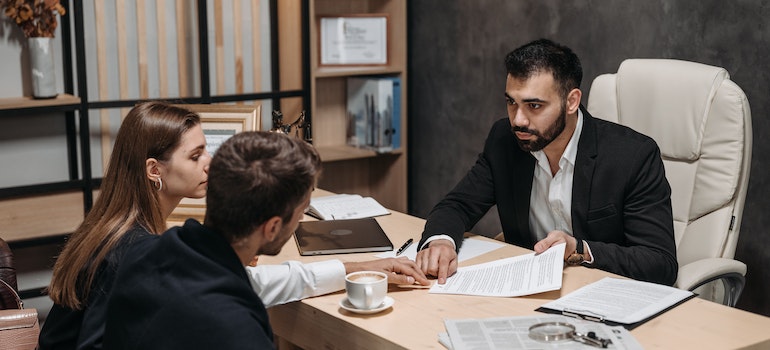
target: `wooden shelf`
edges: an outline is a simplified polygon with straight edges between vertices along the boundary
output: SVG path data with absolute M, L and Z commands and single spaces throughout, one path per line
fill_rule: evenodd
M 56 98 L 46 99 L 36 99 L 32 97 L 24 97 L 0 98 L 0 110 L 21 109 L 45 107 L 58 106 L 75 106 L 80 104 L 80 98 L 69 94 L 59 94 Z
M 399 155 L 403 153 L 402 149 L 391 151 L 393 152 L 378 153 L 371 150 L 342 145 L 337 146 L 327 146 L 315 147 L 320 155 L 323 162 L 328 162 L 359 159 L 372 158 L 385 155 Z
M 314 74 L 316 78 L 344 77 L 362 75 L 377 75 L 398 74 L 404 71 L 404 67 L 384 66 L 350 66 L 342 67 L 324 66 L 317 69 Z

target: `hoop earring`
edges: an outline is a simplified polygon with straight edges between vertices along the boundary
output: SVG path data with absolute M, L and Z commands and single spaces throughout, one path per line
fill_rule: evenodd
M 161 191 L 163 187 L 162 179 L 159 176 L 158 178 L 158 182 L 156 183 L 157 191 Z

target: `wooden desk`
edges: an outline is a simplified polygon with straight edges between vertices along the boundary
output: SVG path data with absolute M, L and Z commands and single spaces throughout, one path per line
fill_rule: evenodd
M 358 315 L 340 308 L 338 304 L 344 297 L 344 291 L 274 307 L 269 310 L 271 324 L 276 335 L 305 349 L 445 349 L 437 340 L 438 332 L 445 332 L 443 319 L 468 318 L 484 318 L 543 314 L 533 311 L 543 304 L 611 274 L 603 271 L 581 267 L 568 267 L 564 269 L 563 286 L 561 290 L 524 297 L 506 298 L 431 294 L 425 289 L 390 287 L 389 294 L 396 302 L 391 309 L 372 315 Z M 762 348 L 770 344 L 770 318 L 700 299 L 694 298 L 630 331 L 645 349 L 711 349 Z M 422 219 L 395 212 L 390 215 L 376 218 L 396 246 L 411 238 L 418 239 L 424 224 Z M 281 253 L 276 257 L 260 256 L 259 264 L 273 264 L 288 260 L 308 262 L 335 258 L 345 261 L 359 261 L 375 259 L 373 254 L 348 254 L 332 256 L 300 257 L 293 238 L 284 247 Z M 532 252 L 516 246 L 507 246 L 460 264 L 464 266 Z M 469 239 L 488 239 L 482 236 Z

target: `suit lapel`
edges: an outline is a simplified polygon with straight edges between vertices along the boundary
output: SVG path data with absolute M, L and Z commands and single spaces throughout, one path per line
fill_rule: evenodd
M 529 222 L 530 204 L 532 185 L 536 160 L 529 152 L 522 151 L 516 143 L 514 137 L 514 142 L 515 152 L 510 152 L 512 158 L 515 158 L 507 163 L 509 164 L 516 165 L 517 169 L 512 169 L 513 177 L 513 185 L 514 195 L 513 193 L 517 230 L 521 233 L 520 237 L 533 237 L 532 240 L 537 241 L 530 231 Z
M 573 178 L 572 201 L 572 213 L 573 235 L 582 239 L 586 238 L 586 232 L 582 224 L 587 222 L 587 213 L 591 190 L 591 181 L 595 166 L 598 149 L 597 146 L 597 135 L 596 126 L 592 117 L 581 104 L 581 109 L 583 113 L 583 127 L 578 147 Z

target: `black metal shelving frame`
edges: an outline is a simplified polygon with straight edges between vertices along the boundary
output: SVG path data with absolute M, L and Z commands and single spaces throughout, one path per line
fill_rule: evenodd
M 59 182 L 0 188 L 0 200 L 27 196 L 78 190 L 83 193 L 84 212 L 88 212 L 93 204 L 93 190 L 98 189 L 101 184 L 101 178 L 95 178 L 92 173 L 89 118 L 91 110 L 110 108 L 132 107 L 137 103 L 148 99 L 97 101 L 90 101 L 88 93 L 86 47 L 82 0 L 70 0 L 61 2 L 67 10 L 67 15 L 61 17 L 62 56 L 64 92 L 76 96 L 80 99 L 80 103 L 65 103 L 57 105 L 28 107 L 2 110 L 18 115 L 64 112 L 65 117 L 69 180 Z M 280 91 L 280 68 L 277 0 L 270 0 L 271 42 L 271 89 L 267 92 L 224 95 L 212 95 L 210 90 L 207 0 L 197 0 L 200 89 L 200 96 L 171 99 L 156 99 L 166 101 L 173 100 L 181 103 L 206 104 L 270 99 L 274 108 L 280 109 L 282 98 L 301 97 L 307 123 L 311 121 L 310 102 L 310 75 L 309 0 L 301 0 L 302 66 L 302 89 Z M 71 232 L 63 232 L 52 236 L 8 242 L 12 249 L 59 243 L 63 243 Z M 19 291 L 23 299 L 45 295 L 44 288 Z M 72 49 L 74 41 L 74 56 Z

